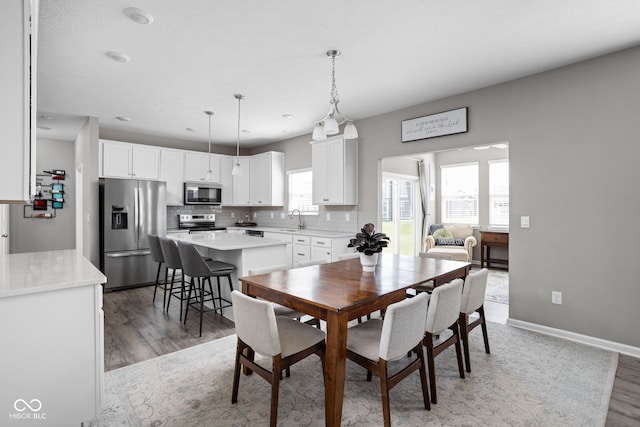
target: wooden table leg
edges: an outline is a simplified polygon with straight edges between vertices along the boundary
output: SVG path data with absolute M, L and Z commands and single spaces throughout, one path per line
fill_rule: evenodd
M 347 318 L 346 314 L 335 312 L 329 312 L 327 316 L 327 321 L 325 368 L 324 376 L 325 382 L 325 410 L 326 418 L 325 425 L 328 427 L 335 427 L 340 426 L 341 422 L 343 398 L 345 381 L 346 359 L 347 329 Z

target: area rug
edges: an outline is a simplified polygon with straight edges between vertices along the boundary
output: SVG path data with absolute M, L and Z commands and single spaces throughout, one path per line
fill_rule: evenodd
M 436 359 L 438 403 L 428 412 L 421 405 L 419 375 L 413 374 L 391 390 L 391 417 L 393 426 L 439 425 L 456 426 L 604 426 L 617 363 L 618 354 L 504 325 L 488 323 L 491 355 L 484 354 L 481 333 L 473 332 L 471 338 L 472 372 L 464 379 L 458 378 L 454 349 L 448 349 Z M 105 376 L 105 396 L 103 409 L 98 419 L 85 422 L 86 426 L 268 426 L 270 385 L 257 375 L 241 376 L 238 402 L 231 405 L 231 391 L 236 335 L 227 337 L 108 372 Z M 282 426 L 324 426 L 323 382 L 319 358 L 313 356 L 292 367 L 291 377 L 281 381 L 278 423 Z M 378 426 L 383 422 L 378 379 L 367 383 L 365 370 L 347 361 L 347 377 L 345 389 L 342 426 Z
M 485 295 L 485 300 L 505 304 L 509 304 L 509 274 L 507 270 L 489 269 L 489 273 L 487 281 L 487 287 Z

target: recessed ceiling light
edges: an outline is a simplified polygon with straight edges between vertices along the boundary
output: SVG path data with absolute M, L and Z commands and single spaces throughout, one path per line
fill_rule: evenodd
M 131 118 L 123 116 L 117 116 L 116 119 L 120 121 L 127 122 L 131 120 Z
M 141 9 L 133 7 L 129 7 L 124 10 L 123 13 L 133 21 L 139 24 L 151 24 L 154 19 L 152 15 L 145 11 Z
M 191 132 L 196 132 L 196 130 L 192 128 L 186 128 L 186 131 Z
M 40 125 L 38 125 L 37 128 L 43 130 L 49 130 L 52 128 L 44 126 Z
M 109 58 L 115 61 L 125 63 L 123 62 L 128 62 L 130 61 L 130 57 L 125 54 L 119 52 L 111 51 L 110 51 L 105 54 L 109 57 Z
M 290 114 L 284 114 L 283 113 L 282 118 L 287 119 L 293 119 L 294 117 L 294 115 Z

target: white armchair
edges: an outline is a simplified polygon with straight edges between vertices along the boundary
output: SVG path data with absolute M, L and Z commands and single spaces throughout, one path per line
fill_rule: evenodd
M 431 226 L 429 235 L 425 238 L 425 250 L 427 253 L 436 254 L 451 255 L 453 260 L 471 262 L 473 253 L 473 249 L 477 244 L 477 240 L 473 235 L 473 228 L 467 224 L 437 224 Z

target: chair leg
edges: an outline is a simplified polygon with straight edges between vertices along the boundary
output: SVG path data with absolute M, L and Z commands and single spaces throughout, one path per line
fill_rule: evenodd
M 465 378 L 462 353 L 458 323 L 457 321 L 452 325 L 451 330 L 453 331 L 455 338 L 455 342 L 454 346 L 455 346 L 457 360 L 460 378 Z
M 188 312 L 189 307 L 191 298 L 192 291 L 194 288 L 194 279 L 192 276 L 190 280 L 190 285 L 187 298 L 187 303 L 185 308 L 184 321 L 185 326 L 186 324 Z
M 470 355 L 469 344 L 468 315 L 465 313 L 460 313 L 459 318 L 460 335 L 462 343 L 464 354 L 464 359 L 467 372 L 471 372 L 470 365 Z
M 281 359 L 280 355 L 278 355 L 273 357 L 271 383 L 272 387 L 271 394 L 271 408 L 270 423 L 270 427 L 277 427 L 278 398 L 279 392 L 279 386 L 281 371 L 282 373 Z
M 199 337 L 203 336 L 202 335 L 203 314 L 204 312 L 204 290 L 204 279 L 202 278 L 198 278 L 199 287 L 200 291 L 200 312 L 199 333 Z
M 427 362 L 429 377 L 429 382 L 431 398 L 431 403 L 437 404 L 436 380 L 435 375 L 434 351 L 433 346 L 433 334 L 426 332 L 424 340 L 424 344 L 426 348 L 427 354 Z
M 234 373 L 232 393 L 232 398 L 231 400 L 232 404 L 236 403 L 238 395 L 239 388 L 240 370 L 241 370 L 240 357 L 241 352 L 244 350 L 244 346 L 242 345 L 240 340 L 238 338 L 237 343 L 237 347 L 235 361 Z
M 169 293 L 168 297 L 167 295 L 167 291 L 168 273 L 169 268 L 165 265 L 165 276 L 163 288 L 163 310 L 168 310 L 168 302 L 171 298 L 171 294 Z
M 166 310 L 168 313 L 170 304 L 171 298 L 171 297 L 173 294 L 174 283 L 175 275 L 175 269 L 172 269 L 171 286 L 170 284 L 169 295 L 169 300 L 166 305 Z M 165 283 L 165 287 L 166 289 L 166 285 Z M 166 295 L 166 291 L 165 289 L 165 293 Z
M 488 337 L 486 321 L 483 304 L 478 310 L 477 310 L 480 316 L 481 320 L 481 326 L 484 340 L 485 350 L 487 354 L 490 354 L 490 351 Z
M 162 262 L 159 262 L 156 276 L 155 285 L 154 291 L 153 298 L 152 302 L 155 303 L 156 294 L 158 286 L 159 286 L 159 280 L 161 269 Z M 166 286 L 166 281 L 165 284 Z
M 180 317 L 179 315 L 180 320 L 182 320 L 183 312 L 183 303 L 185 299 L 185 291 L 186 293 L 185 286 L 184 275 L 182 271 L 181 273 L 181 277 L 180 298 Z
M 389 391 L 388 376 L 387 361 L 383 359 L 379 359 L 378 366 L 379 371 L 378 374 L 380 380 L 381 394 L 384 424 L 385 427 L 390 427 L 391 424 L 390 419 L 390 412 Z M 369 373 L 372 371 L 368 371 Z
M 425 364 L 424 353 L 422 349 L 422 345 L 416 346 L 415 352 L 419 360 L 421 360 L 420 365 L 419 372 L 421 383 L 423 396 L 423 400 L 425 409 L 430 410 L 431 408 L 430 404 L 428 388 L 426 374 L 426 369 Z

